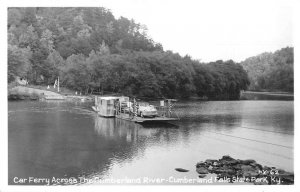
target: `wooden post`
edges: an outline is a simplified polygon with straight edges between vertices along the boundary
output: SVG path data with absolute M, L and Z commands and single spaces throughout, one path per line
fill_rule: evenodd
M 59 79 L 59 75 L 58 77 L 58 92 L 60 92 L 60 86 Z
M 172 105 L 171 101 L 172 102 L 171 100 L 168 100 L 168 109 L 169 119 L 171 117 Z

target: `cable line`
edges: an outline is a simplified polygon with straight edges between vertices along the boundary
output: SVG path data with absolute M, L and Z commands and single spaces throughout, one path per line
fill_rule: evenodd
M 248 127 L 242 126 L 238 126 L 238 128 L 251 129 L 261 131 L 275 133 L 277 133 L 289 135 L 293 135 L 295 134 L 285 133 L 287 132 L 276 131 L 272 131 L 260 129 Z M 225 125 L 237 125 L 235 124 L 222 124 Z
M 239 128 L 250 129 L 257 130 L 266 132 L 279 133 L 289 135 L 294 135 L 292 134 L 278 131 L 272 131 L 259 129 L 247 127 L 242 126 Z
M 211 131 L 206 131 L 209 132 L 217 134 L 226 136 L 236 138 L 242 139 L 255 142 L 268 144 L 271 145 L 282 147 L 286 148 L 293 149 L 293 147 L 289 146 L 282 145 L 268 142 L 260 141 L 261 140 L 250 139 L 242 137 L 230 135 L 225 134 L 221 133 L 219 133 Z

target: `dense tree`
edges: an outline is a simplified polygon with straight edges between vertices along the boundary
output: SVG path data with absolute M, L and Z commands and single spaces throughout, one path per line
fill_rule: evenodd
M 281 91 L 293 92 L 294 78 L 293 63 L 294 65 L 293 54 L 293 48 L 288 47 L 277 51 L 274 53 L 264 53 L 254 57 L 250 57 L 241 63 L 242 65 L 248 73 L 251 84 L 250 85 L 250 89 L 255 90 Z
M 153 41 L 147 34 L 147 27 L 132 20 L 122 17 L 115 19 L 111 12 L 104 8 L 8 8 L 8 36 L 9 50 L 8 54 L 9 82 L 16 76 L 26 76 L 31 83 L 48 85 L 54 83 L 55 79 L 60 75 L 61 85 L 85 93 L 117 93 L 126 95 L 152 98 L 159 97 L 186 98 L 193 96 L 207 97 L 211 99 L 238 99 L 240 91 L 247 88 L 248 82 L 247 75 L 241 66 L 231 61 L 219 61 L 206 64 L 193 60 L 188 56 L 182 57 L 178 54 L 170 51 L 163 51 L 162 45 Z
M 8 45 L 8 82 L 10 82 L 14 80 L 16 76 L 22 77 L 26 77 L 31 68 L 30 57 L 31 59 L 31 52 L 29 48 L 20 48 L 14 45 Z

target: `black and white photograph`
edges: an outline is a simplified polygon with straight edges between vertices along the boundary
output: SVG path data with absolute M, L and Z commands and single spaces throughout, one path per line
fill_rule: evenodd
M 146 186 L 175 186 L 196 187 L 195 190 L 220 186 L 265 191 L 285 190 L 296 191 L 296 132 L 294 98 L 294 62 L 294 52 L 296 35 L 294 22 L 296 9 L 294 1 L 247 0 L 243 1 L 229 0 L 196 1 L 170 0 L 104 0 L 99 1 L 56 3 L 49 4 L 29 3 L 8 3 L 4 7 L 6 19 L 1 28 L 6 31 L 1 38 L 4 42 L 1 72 L 3 77 L 3 122 L 7 121 L 3 135 L 4 151 L 2 155 L 5 170 L 1 183 L 6 186 L 1 191 L 25 190 L 29 187 L 43 187 L 38 189 L 54 189 L 58 186 L 72 187 L 79 186 L 96 188 L 115 186 L 139 186 L 141 191 Z

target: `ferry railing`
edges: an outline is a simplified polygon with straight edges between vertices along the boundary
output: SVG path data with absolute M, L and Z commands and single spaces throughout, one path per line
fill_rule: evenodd
M 158 113 L 158 116 L 170 118 L 175 118 L 179 119 L 179 117 L 175 110 L 174 109 L 170 111 L 170 108 L 166 106 L 154 106 L 156 109 Z

